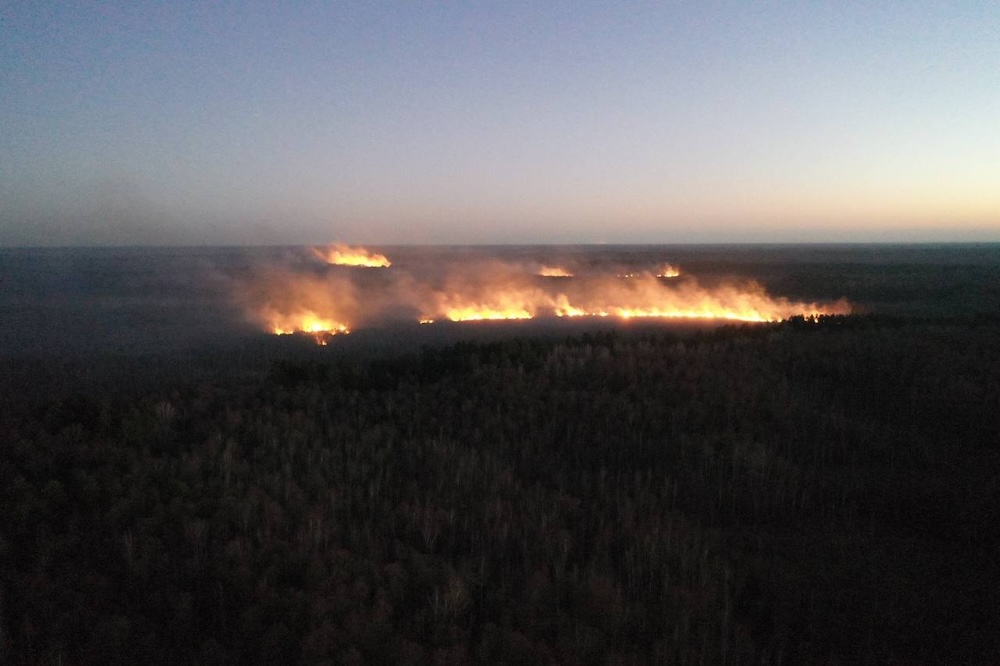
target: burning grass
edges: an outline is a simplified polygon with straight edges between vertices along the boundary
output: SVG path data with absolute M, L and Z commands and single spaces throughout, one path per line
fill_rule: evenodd
M 593 318 L 778 322 L 798 315 L 809 318 L 849 313 L 852 309 L 845 299 L 824 303 L 798 301 L 771 295 L 757 281 L 734 279 L 706 286 L 671 263 L 660 263 L 657 269 L 628 268 L 624 274 L 598 270 L 580 274 L 555 263 L 530 266 L 524 262 L 491 260 L 471 261 L 458 258 L 434 262 L 432 266 L 397 267 L 383 279 L 373 281 L 352 270 L 333 270 L 332 266 L 358 268 L 393 265 L 386 256 L 362 248 L 339 245 L 324 249 L 312 248 L 313 254 L 326 262 L 328 270 L 265 269 L 255 273 L 241 289 L 241 299 L 249 317 L 266 330 L 277 334 L 302 333 L 313 335 L 322 345 L 333 335 L 344 334 L 359 326 L 378 324 L 388 311 L 397 320 L 401 318 L 427 324 L 439 321 L 523 320 L 541 318 Z

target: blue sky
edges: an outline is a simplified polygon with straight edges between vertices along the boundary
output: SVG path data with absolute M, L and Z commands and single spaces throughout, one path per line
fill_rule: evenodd
M 146 3 L 6 2 L 0 10 L 0 245 L 396 243 L 648 243 L 787 241 L 1000 241 L 1000 5 L 989 2 L 696 2 L 581 2 L 393 3 Z

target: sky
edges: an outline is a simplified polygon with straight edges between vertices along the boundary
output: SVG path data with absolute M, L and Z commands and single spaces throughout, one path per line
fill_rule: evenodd
M 376 244 L 1000 241 L 1000 4 L 993 2 L 712 2 L 375 2 L 60 2 L 8 0 L 0 5 L 0 245 L 264 245 L 339 242 Z

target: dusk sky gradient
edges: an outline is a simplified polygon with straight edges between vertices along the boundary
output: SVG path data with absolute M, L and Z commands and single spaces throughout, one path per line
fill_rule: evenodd
M 0 5 L 0 245 L 285 244 L 314 243 L 579 243 L 1000 241 L 1000 2 L 510 2 L 456 3 L 298 2 L 85 3 L 14 0 Z

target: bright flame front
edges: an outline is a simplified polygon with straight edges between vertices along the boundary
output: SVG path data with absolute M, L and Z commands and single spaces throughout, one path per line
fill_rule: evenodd
M 368 278 L 353 272 L 320 273 L 303 269 L 262 271 L 258 281 L 246 289 L 245 302 L 251 316 L 273 334 L 307 333 L 323 345 L 334 335 L 349 333 L 354 327 L 380 321 L 384 313 L 412 313 L 413 319 L 424 324 L 439 321 L 524 320 L 543 317 L 641 319 L 694 319 L 754 322 L 775 322 L 799 315 L 808 318 L 851 312 L 850 304 L 843 300 L 825 304 L 798 302 L 769 295 L 760 284 L 750 281 L 704 286 L 669 263 L 652 272 L 592 273 L 577 277 L 564 268 L 502 261 L 449 263 L 446 259 L 428 264 L 424 271 L 397 270 Z M 390 266 L 389 258 L 360 248 L 338 246 L 314 253 L 332 263 L 343 265 Z M 539 281 L 538 275 L 565 279 Z
M 350 329 L 346 323 L 327 318 L 308 311 L 291 315 L 280 315 L 273 312 L 269 326 L 272 333 L 278 335 L 290 335 L 300 333 L 311 335 L 319 345 L 326 345 L 329 338 L 335 335 L 350 333 Z
M 390 260 L 384 255 L 370 252 L 364 248 L 347 246 L 338 244 L 324 248 L 313 248 L 313 253 L 328 264 L 346 266 L 376 268 L 382 268 L 391 266 Z

